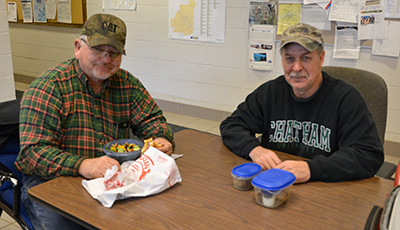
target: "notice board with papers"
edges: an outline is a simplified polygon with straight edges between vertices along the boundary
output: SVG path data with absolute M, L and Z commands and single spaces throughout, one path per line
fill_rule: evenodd
M 7 4 L 16 2 L 17 8 L 17 21 L 8 21 L 11 23 L 21 23 L 25 24 L 46 25 L 52 26 L 73 27 L 82 27 L 86 21 L 87 17 L 86 0 L 78 0 L 54 1 L 55 5 L 57 1 L 57 6 L 55 6 L 54 10 L 50 11 L 46 4 L 47 9 L 42 8 L 42 10 L 37 11 L 35 3 L 44 3 L 44 0 L 34 0 L 30 1 L 18 0 L 7 0 Z M 39 21 L 37 18 L 41 16 L 44 18 Z M 61 7 L 60 4 L 65 4 L 67 7 Z M 53 16 L 49 18 L 49 14 L 53 14 Z M 36 13 L 40 11 L 40 15 Z
M 303 6 L 311 7 L 312 6 L 317 6 L 323 2 L 332 3 L 332 1 L 343 2 L 339 0 L 334 0 L 330 1 L 326 0 L 316 1 L 318 0 L 313 0 L 307 1 L 309 4 L 305 4 L 306 1 L 286 0 L 269 0 L 271 1 L 263 0 L 250 0 L 250 2 L 275 2 L 276 6 L 277 22 L 275 23 L 278 27 L 276 36 L 276 40 L 281 40 L 281 32 L 279 28 L 279 24 L 285 24 L 285 17 L 292 19 L 297 15 L 303 20 L 303 16 L 302 13 L 298 13 L 291 11 L 285 12 L 285 10 L 289 10 L 289 8 L 294 8 L 294 6 L 300 7 L 303 12 Z M 323 36 L 325 44 L 335 44 L 335 29 L 338 24 L 335 20 L 329 22 L 329 28 L 319 29 Z M 366 39 L 364 40 L 360 40 L 360 46 L 372 47 L 373 39 Z M 380 1 L 374 0 L 365 1 L 365 5 L 378 5 Z M 386 20 L 396 21 L 400 21 L 400 18 L 387 18 Z M 317 11 L 312 11 L 308 10 L 306 14 L 313 14 Z M 328 14 L 330 13 L 331 9 L 330 7 L 325 7 Z M 252 13 L 250 8 L 250 15 Z M 311 15 L 304 15 L 308 17 Z M 291 23 L 289 22 L 286 24 L 288 25 Z M 399 6 L 399 12 L 400 10 L 400 4 Z
M 400 35 L 400 0 L 389 0 L 384 4 L 380 4 L 380 1 L 372 0 L 357 0 L 351 1 L 333 0 L 250 0 L 249 9 L 249 34 L 261 31 L 269 31 L 267 26 L 275 26 L 276 32 L 275 40 L 281 40 L 281 35 L 288 27 L 301 23 L 309 24 L 315 27 L 321 32 L 326 45 L 333 44 L 333 58 L 350 59 L 359 59 L 361 47 L 371 47 L 371 54 L 394 57 L 400 57 L 400 46 L 397 40 Z M 268 45 L 269 41 L 264 39 L 253 40 L 249 39 L 250 54 L 249 59 L 250 68 L 256 68 L 260 70 L 271 70 L 266 65 L 274 66 L 272 56 L 267 54 L 268 48 L 274 46 Z

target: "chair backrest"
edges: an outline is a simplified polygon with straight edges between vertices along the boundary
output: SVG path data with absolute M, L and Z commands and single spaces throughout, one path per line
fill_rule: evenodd
M 383 78 L 376 74 L 368 71 L 353 68 L 341 67 L 327 66 L 323 66 L 322 70 L 331 76 L 344 81 L 352 85 L 359 90 L 367 104 L 370 111 L 375 121 L 382 144 L 384 143 L 385 137 L 386 126 L 387 118 L 387 111 L 388 97 L 387 86 Z
M 20 201 L 20 186 L 12 186 L 10 182 L 4 178 L 12 177 L 14 181 L 16 175 L 18 183 L 20 184 L 22 180 L 22 172 L 18 171 L 14 166 L 14 163 L 20 149 L 19 140 L 19 122 L 20 100 L 9 101 L 0 103 L 0 172 L 3 176 L 1 181 L 3 182 L 0 188 L 0 215 L 3 210 L 20 225 L 22 229 L 33 229 L 33 227 L 26 209 Z M 9 175 L 10 171 L 13 175 Z
M 18 98 L 17 100 L 13 100 L 5 102 L 1 102 L 0 105 L 0 147 L 5 144 L 8 141 L 9 137 L 15 134 L 18 135 L 19 133 L 19 117 L 20 105 L 20 101 Z

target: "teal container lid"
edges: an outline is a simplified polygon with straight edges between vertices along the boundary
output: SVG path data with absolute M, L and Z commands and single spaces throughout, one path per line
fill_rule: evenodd
M 289 186 L 295 182 L 296 178 L 293 173 L 280 169 L 269 169 L 260 174 L 256 176 L 252 179 L 252 185 L 261 189 L 271 191 L 275 191 L 283 189 Z
M 246 178 L 255 176 L 256 175 L 262 171 L 262 169 L 260 165 L 253 163 L 244 163 L 233 168 L 232 171 L 232 175 L 239 176 L 237 177 L 242 177 Z

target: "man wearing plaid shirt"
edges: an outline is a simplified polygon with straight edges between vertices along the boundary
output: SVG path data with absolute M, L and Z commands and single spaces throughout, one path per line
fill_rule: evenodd
M 80 229 L 74 223 L 30 199 L 27 192 L 29 188 L 53 178 L 60 176 L 76 176 L 80 175 L 88 179 L 103 177 L 106 171 L 115 165 L 120 166 L 117 160 L 104 156 L 103 152 L 97 149 L 112 140 L 129 138 L 131 131 L 141 139 L 154 138 L 155 142 L 162 146 L 157 148 L 170 156 L 174 146 L 174 141 L 172 132 L 160 110 L 140 81 L 127 71 L 120 68 L 122 57 L 125 53 L 126 25 L 122 20 L 114 16 L 105 14 L 97 14 L 88 19 L 82 30 L 80 39 L 75 39 L 75 58 L 62 63 L 53 68 L 46 71 L 42 76 L 35 80 L 25 92 L 21 102 L 20 121 L 20 134 L 21 150 L 15 164 L 16 168 L 26 174 L 23 179 L 22 202 L 26 207 L 35 229 Z

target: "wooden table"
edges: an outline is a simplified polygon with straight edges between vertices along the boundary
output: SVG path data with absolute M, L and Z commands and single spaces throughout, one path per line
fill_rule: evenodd
M 259 205 L 255 202 L 253 190 L 241 191 L 232 188 L 231 168 L 248 161 L 233 154 L 223 145 L 220 137 L 209 134 L 191 130 L 184 130 L 175 134 L 176 144 L 175 154 L 184 154 L 182 158 L 176 159 L 182 178 L 182 182 L 157 195 L 143 198 L 132 198 L 116 201 L 112 208 L 105 208 L 96 200 L 91 197 L 81 185 L 82 177 L 61 177 L 37 186 L 29 190 L 30 196 L 39 202 L 48 206 L 77 222 L 89 228 L 110 229 L 363 229 L 370 211 L 374 205 L 383 206 L 386 198 L 393 186 L 393 181 L 375 177 L 363 180 L 330 183 L 316 182 L 310 182 L 293 186 L 291 196 L 287 202 L 274 209 L 269 209 Z M 279 153 L 280 159 L 296 159 L 295 156 Z

